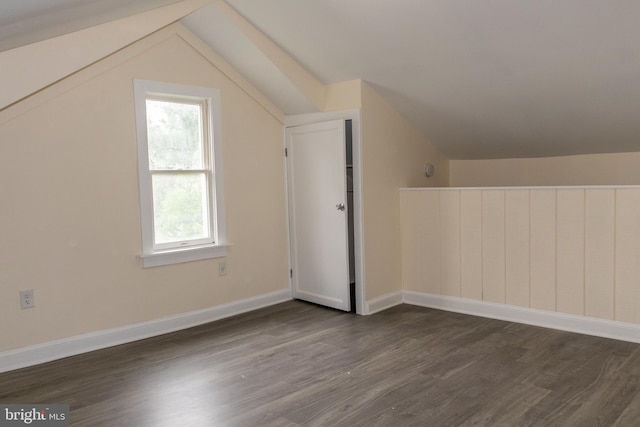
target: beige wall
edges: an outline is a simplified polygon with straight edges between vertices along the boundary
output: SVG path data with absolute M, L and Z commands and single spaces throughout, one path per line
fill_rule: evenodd
M 0 326 L 0 351 L 192 311 L 288 288 L 282 124 L 179 36 L 168 34 L 167 29 L 135 44 L 28 99 L 0 112 Z M 133 78 L 215 87 L 221 89 L 224 178 L 228 240 L 233 244 L 226 259 L 228 276 L 217 277 L 217 259 L 144 269 L 137 257 L 141 251 L 133 90 Z M 35 289 L 36 308 L 20 311 L 18 293 L 21 289 Z
M 362 135 L 363 191 L 364 253 L 366 292 L 366 298 L 369 300 L 401 289 L 400 256 L 400 239 L 399 188 L 406 187 L 448 186 L 449 161 L 379 95 L 367 83 L 362 84 Z M 436 176 L 427 179 L 423 173 L 424 165 L 428 161 L 436 166 Z
M 619 153 L 617 154 L 602 154 L 569 156 L 545 158 L 509 159 L 487 160 L 451 160 L 450 165 L 450 186 L 455 187 L 523 186 L 586 185 L 640 185 L 640 153 Z
M 182 0 L 163 7 L 59 36 L 0 52 L 0 81 L 12 83 L 3 85 L 3 89 L 0 93 L 0 109 L 5 107 L 61 79 L 94 62 L 179 19 L 206 4 L 207 0 Z
M 637 260 L 640 256 L 640 188 L 636 187 L 575 188 L 450 189 L 401 190 L 402 232 L 402 277 L 405 290 L 458 297 L 577 315 L 628 322 L 640 323 L 640 271 Z
M 352 109 L 361 108 L 362 96 L 362 80 L 356 79 L 332 84 L 325 86 L 325 90 L 326 94 L 325 99 L 325 103 L 323 111 L 327 112 Z

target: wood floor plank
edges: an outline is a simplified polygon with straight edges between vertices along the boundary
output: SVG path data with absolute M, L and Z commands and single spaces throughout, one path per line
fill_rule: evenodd
M 0 403 L 69 403 L 72 426 L 283 426 L 537 426 L 636 425 L 640 415 L 640 345 L 406 305 L 401 305 L 371 316 L 357 316 L 297 301 L 292 301 L 190 329 L 11 372 L 0 374 Z

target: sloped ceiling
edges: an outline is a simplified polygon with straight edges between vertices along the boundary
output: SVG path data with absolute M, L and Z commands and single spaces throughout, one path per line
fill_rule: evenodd
M 325 83 L 361 78 L 373 84 L 379 92 L 449 157 L 458 159 L 528 157 L 611 152 L 640 151 L 640 1 L 537 0 L 533 1 L 492 0 L 414 0 L 392 1 L 350 0 L 227 0 L 231 5 Z
M 309 113 L 318 111 L 309 100 L 274 64 L 229 18 L 214 2 L 185 17 L 181 22 L 215 51 L 223 57 L 238 70 L 255 86 L 286 114 L 294 114 Z
M 179 1 L 179 0 L 33 0 L 6 0 L 0 2 L 0 51 L 6 50 L 75 31 Z
M 630 1 L 539 0 L 531 1 L 493 0 L 413 0 L 391 1 L 351 0 L 226 0 L 230 5 L 325 84 L 361 78 L 369 82 L 424 135 L 452 159 L 534 157 L 611 152 L 640 151 L 640 24 L 640 2 Z M 0 50 L 26 41 L 95 24 L 100 21 L 135 12 L 132 8 L 150 8 L 173 2 L 169 0 L 16 0 L 0 4 Z M 314 111 L 313 107 L 260 50 L 255 47 L 217 7 L 214 1 L 181 21 L 233 65 L 288 114 Z

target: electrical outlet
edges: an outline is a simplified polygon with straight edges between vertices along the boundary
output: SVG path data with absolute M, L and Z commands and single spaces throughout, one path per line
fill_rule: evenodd
M 222 261 L 221 261 L 219 262 L 218 263 L 218 275 L 221 276 L 226 276 L 227 272 L 226 266 L 226 262 Z
M 28 290 L 20 291 L 21 310 L 32 308 L 35 306 L 34 294 L 34 290 L 32 289 Z

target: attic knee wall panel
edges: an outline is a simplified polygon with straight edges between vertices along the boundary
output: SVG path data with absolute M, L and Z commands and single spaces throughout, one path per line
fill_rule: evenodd
M 613 319 L 614 315 L 614 209 L 615 190 L 606 189 L 588 189 L 585 193 L 585 315 L 598 318 Z
M 421 229 L 421 213 L 420 198 L 421 194 L 417 192 L 402 192 L 400 195 L 401 217 L 401 232 L 403 237 L 401 241 L 401 255 L 402 285 L 404 289 L 413 289 L 414 286 L 418 286 L 422 281 L 422 250 L 421 233 L 415 231 Z
M 530 194 L 529 190 L 508 190 L 505 194 L 505 244 L 506 252 L 505 256 L 506 274 L 506 303 L 508 304 L 528 307 L 530 300 L 530 291 L 529 287 L 530 277 L 529 265 L 530 261 L 530 208 L 529 204 Z
M 614 303 L 615 319 L 620 321 L 640 323 L 640 197 L 640 189 L 621 189 L 616 192 L 615 217 L 615 236 L 614 279 L 615 299 Z
M 556 190 L 530 190 L 530 221 L 529 225 L 530 237 L 530 299 L 529 304 L 531 308 L 552 311 L 556 311 Z
M 441 292 L 443 295 L 456 296 L 460 296 L 460 278 L 461 274 L 460 257 L 460 192 L 456 190 L 438 192 L 439 196 L 440 220 L 440 241 L 441 263 L 440 273 L 441 277 Z
M 421 237 L 422 257 L 422 278 L 420 286 L 417 290 L 430 293 L 441 294 L 441 277 L 440 273 L 441 263 L 440 232 L 440 219 L 439 196 L 438 192 L 420 192 L 420 198 L 421 216 L 420 214 L 421 229 L 417 231 Z
M 563 189 L 557 191 L 556 217 L 557 221 L 556 237 L 557 245 L 556 296 L 557 300 L 556 311 L 579 315 L 584 315 L 584 268 L 585 251 L 584 244 L 585 236 L 584 215 L 585 211 L 584 204 L 584 189 Z
M 498 303 L 505 303 L 505 254 L 505 194 L 504 190 L 490 190 L 482 192 L 482 268 L 483 300 Z
M 640 323 L 640 188 L 633 187 L 543 188 L 538 187 L 505 189 L 414 189 L 402 191 L 403 289 L 435 294 L 453 296 L 627 322 Z M 418 256 L 410 251 L 421 251 Z M 414 208 L 420 212 L 407 212 Z
M 460 241 L 461 297 L 480 300 L 482 299 L 482 217 L 481 213 L 482 205 L 482 191 L 470 190 L 468 191 L 460 191 Z

